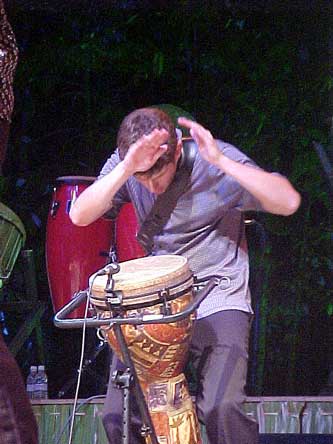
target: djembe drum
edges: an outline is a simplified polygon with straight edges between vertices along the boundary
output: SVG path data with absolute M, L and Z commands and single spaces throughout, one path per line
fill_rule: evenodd
M 168 444 L 201 444 L 201 440 L 198 421 L 183 372 L 187 357 L 192 331 L 194 314 L 181 321 L 166 324 L 122 325 L 122 330 L 143 392 L 159 443 Z M 139 315 L 174 314 L 182 312 L 193 299 L 193 277 L 185 258 L 174 255 L 167 255 L 135 259 L 121 263 L 119 273 L 113 275 L 113 291 L 122 291 L 121 317 L 131 317 Z M 100 318 L 109 318 L 112 314 L 108 305 L 105 290 L 108 276 L 96 276 L 92 285 L 91 301 Z M 102 327 L 102 329 L 110 345 L 122 360 L 122 355 L 112 327 Z

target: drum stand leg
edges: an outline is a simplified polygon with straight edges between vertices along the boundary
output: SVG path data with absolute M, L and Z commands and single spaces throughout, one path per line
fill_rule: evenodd
M 115 371 L 112 376 L 112 381 L 114 385 L 118 388 L 123 390 L 123 402 L 124 400 L 123 409 L 123 431 L 122 440 L 123 444 L 130 444 L 130 437 L 129 433 L 130 427 L 130 390 L 133 386 L 133 377 L 128 368 L 125 372 L 119 371 Z
M 120 325 L 116 323 L 113 327 L 115 335 L 121 350 L 124 363 L 128 370 L 123 373 L 117 373 L 113 376 L 113 380 L 116 384 L 116 385 L 124 390 L 124 407 L 123 430 L 123 444 L 130 444 L 129 438 L 129 433 L 130 425 L 129 421 L 130 417 L 130 391 L 131 389 L 136 399 L 143 423 L 141 430 L 142 437 L 148 438 L 148 442 L 152 444 L 158 444 L 158 442 L 153 424 L 149 412 L 142 389 L 141 388 L 133 362 Z

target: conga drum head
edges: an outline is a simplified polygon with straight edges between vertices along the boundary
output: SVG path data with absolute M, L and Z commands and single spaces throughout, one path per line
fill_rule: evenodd
M 56 182 L 74 185 L 83 184 L 89 185 L 93 183 L 96 179 L 96 177 L 90 176 L 63 176 L 56 178 Z

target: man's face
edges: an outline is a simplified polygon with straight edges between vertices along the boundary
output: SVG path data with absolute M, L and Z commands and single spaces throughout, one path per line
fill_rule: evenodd
M 152 175 L 150 175 L 143 173 L 139 173 L 135 174 L 135 179 L 139 182 L 152 193 L 157 194 L 161 194 L 165 192 L 172 181 L 176 172 L 177 167 L 177 163 L 181 153 L 182 145 L 180 141 L 176 147 L 175 157 L 173 161 L 163 166 L 161 170 Z
M 168 187 L 171 183 L 175 174 L 177 166 L 176 162 L 170 162 L 163 167 L 160 171 L 153 175 L 137 174 L 135 176 L 136 180 L 139 182 L 152 193 L 161 194 L 165 192 Z

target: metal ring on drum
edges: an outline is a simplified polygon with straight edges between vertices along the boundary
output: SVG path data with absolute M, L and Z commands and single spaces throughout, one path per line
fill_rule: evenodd
M 183 371 L 187 358 L 195 315 L 191 315 L 182 320 L 166 324 L 122 325 L 121 328 L 143 392 L 159 443 L 172 444 L 201 444 L 199 424 Z M 120 263 L 120 271 L 112 276 L 113 282 L 113 293 L 121 292 L 121 303 L 115 309 L 109 301 L 109 295 L 105 292 L 108 276 L 98 276 L 94 278 L 90 301 L 95 308 L 100 319 L 116 316 L 117 312 L 123 317 L 134 317 L 140 315 L 176 314 L 183 311 L 193 300 L 193 276 L 185 257 L 174 255 L 166 255 L 140 258 Z M 122 360 L 122 354 L 112 326 L 102 326 L 109 344 Z

